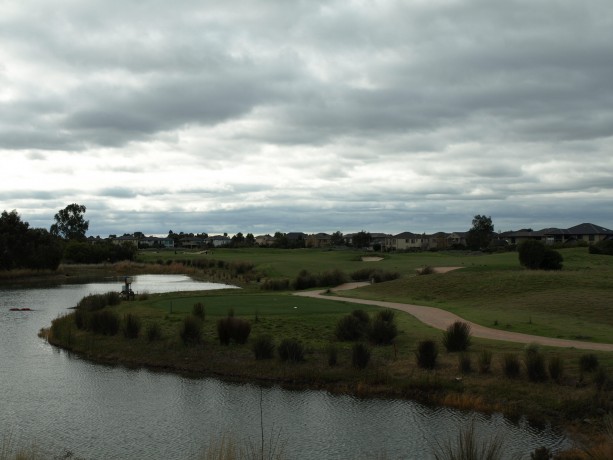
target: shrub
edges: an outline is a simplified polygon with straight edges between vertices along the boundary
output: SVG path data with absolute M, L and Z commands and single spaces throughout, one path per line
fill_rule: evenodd
M 350 314 L 343 317 L 337 322 L 335 329 L 335 335 L 338 340 L 343 341 L 351 341 L 356 340 L 362 337 L 364 330 L 364 326 L 362 322 L 354 315 Z
M 482 350 L 478 357 L 478 367 L 479 373 L 483 374 L 490 373 L 491 367 L 492 353 L 488 350 Z
M 192 315 L 197 317 L 204 321 L 205 318 L 205 308 L 203 304 L 204 303 L 199 302 L 195 304 L 194 304 L 192 308 Z
M 391 344 L 394 340 L 397 335 L 397 327 L 393 321 L 384 321 L 381 317 L 377 317 L 372 323 L 368 330 L 368 334 L 369 338 L 373 343 L 381 345 L 384 344 Z
M 302 290 L 312 288 L 318 286 L 317 278 L 306 270 L 301 270 L 294 281 L 293 288 L 297 290 Z
M 304 348 L 303 344 L 299 341 L 295 339 L 283 339 L 278 347 L 278 352 L 280 360 L 284 362 L 287 361 L 296 362 L 300 362 L 305 360 L 304 355 Z
M 520 264 L 529 269 L 560 270 L 562 266 L 563 257 L 560 253 L 550 248 L 547 248 L 541 241 L 533 240 L 525 240 L 518 245 L 518 252 Z
M 502 367 L 504 375 L 508 378 L 515 378 L 519 377 L 520 373 L 520 363 L 519 358 L 514 354 L 508 353 L 503 355 L 502 362 Z
M 400 277 L 400 274 L 396 272 L 390 272 L 379 269 L 377 269 L 370 267 L 372 268 L 365 268 L 354 271 L 356 272 L 351 273 L 350 278 L 355 281 L 367 281 L 377 283 L 394 280 Z
M 233 341 L 238 344 L 245 344 L 251 332 L 251 326 L 248 321 L 230 316 L 217 320 L 217 331 L 220 344 L 225 345 L 229 345 L 231 341 Z
M 180 337 L 182 341 L 185 345 L 191 345 L 200 343 L 202 339 L 202 324 L 199 318 L 191 315 L 185 317 L 181 326 L 180 331 Z
M 337 286 L 347 282 L 348 278 L 345 273 L 338 269 L 333 269 L 335 270 L 326 271 L 320 274 L 318 281 L 318 285 L 323 287 L 330 286 Z
M 463 351 L 467 350 L 471 343 L 470 334 L 470 326 L 466 323 L 457 321 L 450 325 L 443 334 L 443 344 L 448 352 Z
M 148 341 L 151 342 L 159 340 L 161 340 L 162 336 L 162 331 L 160 325 L 156 322 L 152 322 L 147 325 L 146 332 L 146 336 Z
M 117 314 L 108 310 L 103 310 L 99 311 L 96 311 L 91 314 L 89 327 L 95 333 L 109 336 L 113 336 L 117 334 L 120 328 L 120 319 Z
M 458 369 L 460 373 L 465 374 L 472 372 L 472 364 L 470 354 L 466 353 L 460 353 L 458 356 Z
M 352 366 L 358 369 L 364 369 L 368 364 L 370 360 L 371 354 L 369 348 L 365 344 L 360 342 L 353 345 L 352 350 Z
M 378 312 L 377 317 L 378 318 L 384 321 L 389 322 L 393 322 L 395 317 L 395 313 L 393 310 L 389 309 L 385 309 Z
M 274 342 L 271 336 L 266 335 L 262 335 L 257 337 L 252 344 L 252 349 L 254 353 L 256 360 L 271 359 L 273 356 L 275 347 Z
M 524 362 L 526 369 L 527 375 L 530 381 L 537 382 L 545 381 L 547 378 L 545 363 L 545 359 L 543 355 L 537 347 L 530 347 L 526 349 L 524 357 Z
M 275 291 L 290 290 L 290 281 L 287 279 L 268 279 L 263 281 L 260 287 L 263 290 L 270 290 Z
M 433 369 L 436 367 L 436 363 L 438 354 L 438 348 L 435 342 L 431 340 L 425 340 L 418 343 L 417 351 L 415 352 L 416 356 L 417 363 L 420 368 L 427 369 Z
M 337 365 L 338 361 L 338 352 L 337 348 L 334 344 L 330 344 L 327 348 L 326 352 L 327 350 L 328 365 L 332 367 Z
M 367 324 L 370 322 L 370 318 L 368 314 L 364 311 L 360 309 L 357 309 L 352 312 L 352 315 L 358 319 L 362 324 Z
M 100 294 L 91 294 L 83 298 L 77 303 L 76 308 L 91 311 L 99 310 L 107 306 L 113 306 L 118 305 L 121 301 L 120 293 L 111 291 L 106 293 Z
M 469 426 L 462 429 L 458 435 L 455 441 L 448 441 L 446 445 L 439 445 L 438 449 L 434 453 L 435 460 L 453 460 L 457 459 L 468 460 L 497 460 L 502 458 L 505 451 L 504 440 L 500 434 L 488 439 L 483 439 L 476 431 L 474 421 Z
M 589 353 L 581 356 L 579 360 L 579 365 L 581 372 L 592 372 L 596 370 L 599 366 L 598 358 L 594 353 Z
M 87 330 L 89 327 L 89 313 L 83 309 L 77 308 L 74 313 L 74 318 L 76 327 L 80 330 Z
M 132 339 L 138 338 L 139 332 L 140 334 L 141 324 L 140 319 L 136 316 L 132 314 L 128 313 L 128 314 L 124 316 L 123 334 L 125 338 Z
M 548 371 L 550 376 L 552 380 L 558 383 L 561 381 L 564 373 L 564 363 L 562 358 L 558 355 L 553 356 L 549 359 L 548 366 Z

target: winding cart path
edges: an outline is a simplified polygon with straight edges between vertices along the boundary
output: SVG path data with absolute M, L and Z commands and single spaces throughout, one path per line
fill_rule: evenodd
M 471 333 L 474 337 L 520 343 L 535 343 L 546 346 L 602 351 L 613 351 L 613 344 L 595 343 L 538 336 L 489 328 L 469 321 L 445 310 L 433 307 L 415 305 L 402 303 L 361 299 L 348 297 L 324 295 L 325 290 L 299 292 L 293 295 L 367 305 L 371 305 L 403 311 L 409 313 L 420 321 L 428 325 L 444 331 L 448 326 L 457 321 L 461 321 L 470 325 Z M 367 285 L 370 283 L 347 283 L 330 290 L 337 292 Z

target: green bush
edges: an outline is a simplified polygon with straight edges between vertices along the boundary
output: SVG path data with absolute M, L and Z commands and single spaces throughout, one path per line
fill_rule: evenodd
M 537 347 L 532 346 L 527 348 L 524 355 L 524 362 L 529 380 L 535 382 L 539 382 L 547 380 L 547 375 L 546 370 L 545 359 L 543 355 Z
M 603 240 L 605 241 L 600 241 L 594 244 L 589 246 L 589 253 L 594 254 L 613 255 L 613 240 Z
M 395 311 L 388 308 L 387 308 L 383 310 L 380 310 L 377 314 L 377 318 L 387 322 L 393 322 L 395 318 Z
M 353 345 L 352 350 L 352 366 L 358 369 L 362 369 L 366 368 L 370 360 L 371 353 L 368 347 L 363 343 L 360 342 Z
M 560 270 L 562 267 L 563 258 L 560 253 L 550 248 L 547 248 L 541 241 L 533 240 L 525 240 L 518 245 L 518 252 L 520 264 L 529 269 Z
M 381 317 L 377 317 L 371 324 L 368 330 L 368 336 L 371 342 L 380 345 L 385 345 L 393 343 L 394 340 L 398 333 L 397 327 L 393 321 L 384 321 Z
M 101 294 L 91 294 L 81 299 L 76 305 L 76 309 L 80 309 L 90 311 L 100 310 L 107 306 L 113 306 L 117 305 L 121 302 L 121 298 L 118 292 L 109 291 L 109 292 Z
M 81 330 L 85 330 L 89 329 L 89 318 L 90 314 L 88 311 L 78 308 L 74 311 L 74 318 L 77 329 Z
M 140 331 L 141 327 L 141 323 L 139 317 L 129 313 L 124 316 L 123 333 L 124 337 L 129 339 L 133 339 L 138 338 Z
M 463 351 L 467 350 L 471 343 L 470 332 L 470 325 L 463 322 L 457 321 L 450 325 L 443 334 L 443 344 L 448 352 Z
M 162 332 L 161 327 L 157 322 L 152 322 L 147 325 L 146 332 L 146 336 L 148 341 L 151 342 L 161 340 L 162 336 Z
M 491 369 L 492 353 L 488 350 L 483 349 L 480 353 L 478 357 L 478 369 L 479 373 L 484 374 L 489 373 Z
M 284 362 L 287 361 L 296 362 L 300 362 L 305 360 L 304 353 L 304 348 L 303 344 L 299 341 L 295 339 L 283 339 L 278 347 L 278 352 L 280 360 Z
M 120 318 L 116 313 L 108 310 L 100 310 L 92 313 L 90 317 L 89 328 L 95 333 L 110 336 L 114 336 L 119 332 L 120 326 Z
M 297 290 L 302 290 L 317 287 L 318 283 L 316 276 L 310 273 L 306 270 L 301 270 L 297 276 L 293 283 L 293 288 Z
M 418 343 L 417 349 L 415 353 L 418 366 L 423 369 L 435 369 L 438 355 L 438 348 L 435 342 L 431 340 L 425 340 Z
M 370 318 L 368 314 L 364 310 L 358 309 L 357 309 L 352 312 L 352 315 L 358 319 L 362 324 L 366 325 L 370 322 Z
M 270 359 L 273 357 L 275 348 L 274 342 L 271 336 L 267 335 L 263 335 L 256 337 L 252 344 L 252 349 L 254 353 L 256 360 Z
M 338 340 L 343 341 L 352 341 L 360 339 L 363 335 L 365 328 L 364 324 L 354 315 L 350 314 L 341 318 L 337 323 L 335 329 L 335 335 Z
M 357 270 L 351 273 L 350 278 L 355 281 L 365 281 L 377 283 L 394 280 L 399 278 L 400 274 L 397 272 L 390 272 L 379 269 L 374 268 L 365 268 Z
M 195 304 L 194 304 L 192 308 L 192 315 L 197 317 L 204 321 L 205 317 L 205 308 L 203 303 L 199 302 Z
M 581 356 L 579 360 L 579 365 L 581 372 L 592 372 L 596 370 L 599 366 L 598 358 L 594 353 L 589 353 Z
M 262 282 L 260 288 L 263 290 L 279 291 L 290 290 L 290 281 L 287 279 L 267 279 Z
M 348 278 L 345 273 L 338 269 L 334 269 L 332 270 L 323 272 L 319 275 L 317 284 L 321 287 L 337 286 L 347 282 Z
M 503 355 L 502 360 L 502 366 L 503 374 L 508 378 L 515 378 L 519 377 L 520 373 L 520 363 L 519 359 L 516 354 L 508 353 Z
M 202 339 L 202 323 L 200 319 L 192 315 L 190 315 L 185 317 L 181 325 L 179 334 L 182 341 L 185 345 L 194 345 L 200 343 Z

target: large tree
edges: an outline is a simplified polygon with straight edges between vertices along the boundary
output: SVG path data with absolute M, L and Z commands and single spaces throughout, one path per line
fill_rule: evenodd
M 468 233 L 466 240 L 467 240 L 467 245 L 470 249 L 477 250 L 482 250 L 488 247 L 492 239 L 494 228 L 491 217 L 483 215 L 475 215 L 472 221 L 472 226 Z
M 365 248 L 369 247 L 372 240 L 371 234 L 363 230 L 353 235 L 352 241 L 353 247 L 358 248 Z
M 59 236 L 67 240 L 83 240 L 88 229 L 90 222 L 84 219 L 84 214 L 86 211 L 86 206 L 73 203 L 60 210 L 54 217 L 55 223 L 51 225 L 50 232 L 52 235 Z

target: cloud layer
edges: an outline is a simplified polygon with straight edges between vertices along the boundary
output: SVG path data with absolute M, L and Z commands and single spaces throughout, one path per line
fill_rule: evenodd
M 10 0 L 0 4 L 0 144 L 5 174 L 0 186 L 0 206 L 16 210 L 34 226 L 49 227 L 57 210 L 74 201 L 87 206 L 91 234 L 132 232 L 163 233 L 169 231 L 244 232 L 365 230 L 386 232 L 467 230 L 474 214 L 491 215 L 497 230 L 531 227 L 569 226 L 585 221 L 613 227 L 613 7 L 609 1 L 441 1 L 214 2 L 210 1 L 147 2 Z

